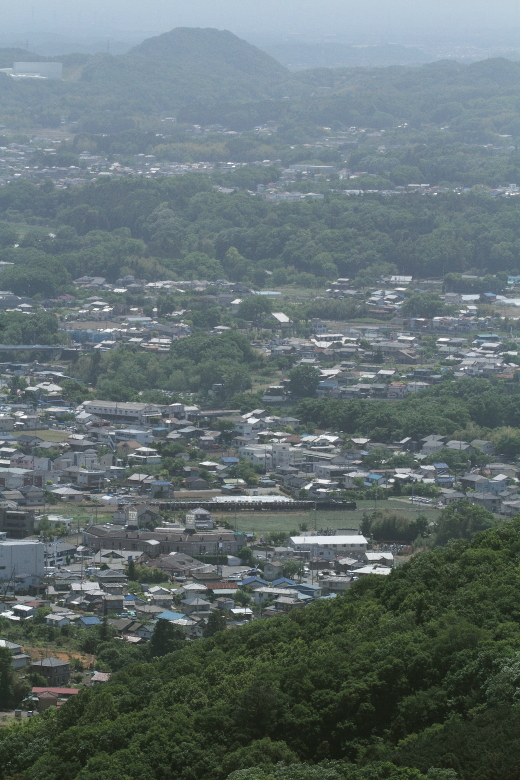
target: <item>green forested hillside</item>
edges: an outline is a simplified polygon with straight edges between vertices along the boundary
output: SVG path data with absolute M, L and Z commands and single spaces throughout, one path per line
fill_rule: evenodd
M 317 68 L 292 74 L 271 56 L 225 30 L 179 28 L 145 41 L 125 55 L 66 55 L 58 58 L 64 63 L 64 81 L 15 81 L 0 73 L 0 121 L 13 129 L 60 126 L 61 118 L 78 123 L 76 129 L 97 133 L 124 132 L 130 128 L 146 129 L 166 113 L 175 115 L 182 121 L 202 124 L 221 123 L 236 131 L 249 130 L 268 121 L 280 122 L 279 139 L 288 144 L 310 141 L 325 127 L 338 129 L 353 126 L 387 130 L 405 122 L 412 128 L 449 126 L 449 136 L 459 143 L 491 143 L 501 135 L 519 138 L 518 101 L 520 86 L 520 63 L 498 58 L 466 65 L 446 60 L 417 67 L 395 66 L 383 68 Z M 13 59 L 49 59 L 18 50 L 0 50 L 0 66 L 11 66 Z
M 268 284 L 281 285 L 295 282 L 307 287 L 323 285 L 339 276 L 349 276 L 355 285 L 364 286 L 377 281 L 382 273 L 399 271 L 416 277 L 443 276 L 447 273 L 518 273 L 520 268 L 520 199 L 497 199 L 485 193 L 471 192 L 461 196 L 454 193 L 418 197 L 408 196 L 351 198 L 340 193 L 329 192 L 323 199 L 272 204 L 244 190 L 230 195 L 214 191 L 215 181 L 251 187 L 276 175 L 276 168 L 243 168 L 230 175 L 172 177 L 154 180 L 140 179 L 103 180 L 70 190 L 53 190 L 52 186 L 38 187 L 22 179 L 0 189 L 0 210 L 14 221 L 30 220 L 33 225 L 18 242 L 17 233 L 8 223 L 0 224 L 0 260 L 15 264 L 0 274 L 0 283 L 17 293 L 52 295 L 83 274 L 102 275 L 111 281 L 128 272 L 151 279 L 227 278 L 260 286 L 267 284 L 266 270 L 274 272 Z M 520 174 L 520 157 L 514 156 L 514 169 Z M 486 281 L 500 287 L 504 279 Z M 43 225 L 54 227 L 54 238 Z
M 335 426 L 347 434 L 370 429 L 377 440 L 388 442 L 399 440 L 406 436 L 417 438 L 424 436 L 428 430 L 442 431 L 445 436 L 472 426 L 481 426 L 491 430 L 510 426 L 516 430 L 520 425 L 520 392 L 515 385 L 495 379 L 473 378 L 466 377 L 455 382 L 449 380 L 449 375 L 444 382 L 414 394 L 390 407 L 385 402 L 360 400 L 304 399 L 297 404 L 297 415 L 299 419 L 326 428 Z
M 8 68 L 12 67 L 14 61 L 44 61 L 50 58 L 35 54 L 24 49 L 18 48 L 2 48 L 0 51 L 0 68 Z
M 148 664 L 131 666 L 115 674 L 109 683 L 79 695 L 62 708 L 0 733 L 0 762 L 2 777 L 32 780 L 223 779 L 236 772 L 232 780 L 260 780 L 273 773 L 272 766 L 282 762 L 293 766 L 274 770 L 275 777 L 297 780 L 329 779 L 436 778 L 446 780 L 514 780 L 518 779 L 520 652 L 520 610 L 518 602 L 520 551 L 520 520 L 516 519 L 479 535 L 471 542 L 457 541 L 442 551 L 419 555 L 386 578 L 371 577 L 358 582 L 346 596 L 320 602 L 286 617 L 258 621 L 248 627 L 216 634 Z
M 12 127 L 37 126 L 59 126 L 60 116 L 64 111 L 72 120 L 80 120 L 79 128 L 91 132 L 118 132 L 136 126 L 136 121 L 146 124 L 153 118 L 176 111 L 197 101 L 244 101 L 264 99 L 272 94 L 273 84 L 284 81 L 288 73 L 283 66 L 267 54 L 229 32 L 211 29 L 179 28 L 160 36 L 148 39 L 125 55 L 96 54 L 92 55 L 68 55 L 55 58 L 62 61 L 64 66 L 64 81 L 15 81 L 0 73 L 0 117 Z M 0 62 L 3 67 L 11 66 L 14 59 L 20 59 L 20 52 L 0 49 Z M 25 59 L 38 60 L 49 59 L 25 52 Z
M 218 75 L 232 76 L 238 73 L 265 79 L 280 79 L 287 75 L 286 69 L 269 55 L 228 31 L 209 28 L 178 28 L 158 36 L 147 39 L 139 45 L 130 50 L 129 55 L 174 63 L 186 70 L 193 69 L 198 70 L 207 69 Z

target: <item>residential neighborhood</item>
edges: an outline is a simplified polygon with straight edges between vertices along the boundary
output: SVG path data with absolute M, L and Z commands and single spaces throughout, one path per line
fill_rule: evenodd
M 481 295 L 447 293 L 437 281 L 387 276 L 369 290 L 354 288 L 349 279 L 337 279 L 321 298 L 327 305 L 362 300 L 371 322 L 312 317 L 304 323 L 280 310 L 294 311 L 277 290 L 261 291 L 225 279 L 146 282 L 129 275 L 110 285 L 102 278 L 80 278 L 74 282 L 84 297 L 79 302 L 69 295 L 59 316 L 59 332 L 65 341 L 34 361 L 0 363 L 0 642 L 11 654 L 11 669 L 36 681 L 25 704 L 39 712 L 59 704 L 85 686 L 104 684 L 113 669 L 90 653 L 74 660 L 70 647 L 96 647 L 94 638 L 107 631 L 125 647 L 151 647 L 162 624 L 169 624 L 188 643 L 209 635 L 215 623 L 228 630 L 305 608 L 317 600 L 340 598 L 363 576 L 385 576 L 433 539 L 442 511 L 464 504 L 481 508 L 501 520 L 520 512 L 520 465 L 512 445 L 486 428 L 443 423 L 410 427 L 411 435 L 391 437 L 382 425 L 398 405 L 475 379 L 502 383 L 514 391 L 519 377 L 519 342 L 504 333 L 499 315 L 481 308 Z M 75 368 L 127 355 L 166 361 L 179 345 L 195 344 L 202 337 L 216 347 L 237 332 L 260 367 L 249 399 L 213 381 L 197 392 L 138 394 L 128 401 L 117 389 L 97 395 L 95 387 L 76 376 Z M 160 317 L 158 307 L 111 305 L 102 298 L 133 293 L 153 303 L 168 295 L 205 296 L 223 312 L 229 325 L 194 329 L 190 306 Z M 355 428 L 344 422 L 312 423 L 305 404 L 360 404 L 379 409 L 379 421 Z M 449 316 L 405 317 L 406 299 L 434 295 L 449 308 Z M 374 532 L 374 523 L 393 514 L 417 525 L 413 544 L 399 525 L 381 535 Z M 53 650 L 23 640 L 26 625 L 46 627 L 53 638 Z M 261 323 L 248 322 L 239 316 L 249 300 L 263 311 Z M 7 311 L 31 314 L 32 306 L 6 292 Z

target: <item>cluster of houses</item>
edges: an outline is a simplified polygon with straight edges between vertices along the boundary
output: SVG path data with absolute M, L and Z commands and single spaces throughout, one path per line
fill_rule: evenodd
M 60 549 L 54 544 L 55 566 L 47 567 L 49 551 L 43 543 L 33 540 L 0 541 L 0 558 L 5 561 L 5 548 L 9 548 L 12 579 L 0 600 L 0 618 L 21 625 L 34 619 L 40 609 L 46 607 L 45 624 L 54 629 L 70 626 L 77 630 L 91 630 L 106 620 L 123 642 L 138 644 L 150 640 L 160 619 L 183 629 L 188 641 L 202 637 L 213 612 L 224 615 L 229 628 L 256 619 L 264 619 L 305 607 L 317 599 L 333 598 L 347 590 L 358 578 L 372 574 L 388 575 L 393 565 L 392 552 L 369 551 L 367 539 L 358 532 L 346 529 L 335 534 L 291 536 L 281 548 L 265 545 L 251 546 L 258 565 L 251 569 L 240 568 L 239 548 L 248 544 L 247 537 L 218 528 L 204 510 L 194 511 L 179 530 L 172 530 L 166 522 L 150 533 L 135 532 L 131 523 L 119 530 L 106 526 L 85 529 L 84 544 L 75 547 L 63 542 Z M 59 703 L 67 689 L 72 671 L 70 661 L 48 655 L 36 658 L 33 649 L 26 653 L 21 644 L 0 638 L 0 647 L 11 650 L 13 669 L 36 672 L 45 678 L 47 686 L 33 689 L 32 699 L 40 712 Z M 131 561 L 140 568 L 161 569 L 167 574 L 162 584 L 137 586 L 129 581 Z M 27 592 L 16 593 L 17 573 L 25 566 L 37 573 L 39 582 Z M 105 681 L 109 675 L 97 673 L 88 681 L 93 684 Z M 212 525 L 212 530 L 197 531 L 196 524 Z M 298 575 L 285 575 L 289 565 Z
M 390 489 L 396 481 L 404 485 L 418 481 L 460 493 L 469 483 L 450 471 L 442 456 L 443 449 L 466 453 L 466 461 L 473 452 L 484 453 L 490 460 L 474 492 L 481 493 L 496 489 L 486 487 L 490 473 L 495 487 L 497 476 L 506 475 L 507 481 L 498 492 L 506 504 L 515 493 L 516 467 L 505 464 L 498 470 L 493 462 L 494 448 L 490 441 L 476 440 L 470 442 L 452 441 L 435 433 L 418 441 L 408 439 L 388 445 L 360 436 L 350 436 L 339 432 L 301 433 L 300 420 L 289 415 L 273 415 L 267 406 L 242 415 L 235 410 L 205 410 L 179 403 L 167 405 L 87 400 L 76 409 L 76 432 L 70 431 L 67 439 L 59 444 L 41 440 L 37 433 L 12 435 L 5 433 L 0 448 L 0 531 L 7 531 L 11 538 L 25 538 L 34 532 L 34 510 L 43 513 L 48 499 L 82 504 L 94 501 L 113 507 L 115 524 L 128 523 L 129 507 L 144 501 L 161 502 L 189 496 L 192 490 L 212 501 L 218 494 L 230 496 L 257 493 L 258 501 L 274 497 L 287 498 L 329 499 L 339 492 L 374 486 Z M 178 455 L 180 465 L 174 478 L 176 484 L 148 468 L 160 466 L 162 459 L 157 446 L 161 443 L 178 442 L 184 448 Z M 416 465 L 406 468 L 371 468 L 366 465 L 374 448 L 387 452 L 389 457 L 400 452 L 412 454 Z M 419 380 L 406 383 L 387 382 L 380 384 L 389 399 L 420 390 L 429 383 Z M 249 463 L 259 475 L 254 486 L 249 486 L 231 470 L 241 461 Z M 495 502 L 492 509 L 509 515 L 511 509 Z M 423 461 L 437 452 L 440 458 L 427 464 Z M 54 451 L 52 459 L 42 454 L 50 446 Z M 448 494 L 442 492 L 442 501 L 449 501 Z M 192 450 L 197 450 L 198 457 L 193 459 Z M 217 420 L 226 424 L 217 428 Z M 492 507 L 487 499 L 483 505 Z
M 356 398 L 378 398 L 396 400 L 441 381 L 443 377 L 439 369 L 440 362 L 443 371 L 452 370 L 455 379 L 470 376 L 495 376 L 505 378 L 513 378 L 517 370 L 518 351 L 506 349 L 500 336 L 492 333 L 482 333 L 470 340 L 455 336 L 437 334 L 433 352 L 429 352 L 426 359 L 420 333 L 422 321 L 414 320 L 408 329 L 398 330 L 395 325 L 383 326 L 343 327 L 341 331 L 329 332 L 326 324 L 319 320 L 313 320 L 313 326 L 317 331 L 314 337 L 306 339 L 282 334 L 274 338 L 267 347 L 272 357 L 289 356 L 299 364 L 315 366 L 320 372 L 320 380 L 317 390 L 318 396 L 343 399 Z M 279 403 L 289 400 L 286 381 L 282 380 L 280 385 L 268 388 L 263 399 L 265 403 Z

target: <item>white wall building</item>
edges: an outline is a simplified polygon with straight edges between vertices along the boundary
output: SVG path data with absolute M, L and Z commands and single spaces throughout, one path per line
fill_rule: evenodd
M 62 79 L 62 62 L 13 62 L 12 75 L 15 77 L 39 77 L 49 79 Z
M 117 443 L 127 441 L 136 441 L 144 446 L 148 444 L 154 439 L 150 431 L 133 428 L 125 428 L 127 429 L 114 430 L 112 435 Z
M 44 575 L 45 562 L 44 557 L 45 545 L 37 540 L 10 540 L 0 541 L 0 582 L 14 581 L 8 589 L 24 590 L 30 587 L 36 587 L 40 584 L 40 580 Z
M 272 467 L 272 444 L 252 444 L 243 446 L 240 449 L 240 455 L 254 466 L 259 466 L 267 471 Z
M 329 560 L 333 560 L 339 556 L 352 555 L 357 556 L 364 555 L 367 550 L 367 541 L 365 537 L 360 535 L 310 536 L 300 536 L 290 537 L 289 542 L 290 546 L 297 552 L 307 553 L 310 558 L 318 556 Z
M 275 467 L 283 465 L 292 465 L 298 459 L 302 458 L 301 450 L 292 446 L 290 443 L 284 442 L 276 442 L 272 444 L 272 450 L 273 464 Z
M 122 423 L 127 422 L 144 422 L 147 417 L 155 413 L 160 417 L 161 415 L 161 407 L 149 404 L 136 402 L 115 402 L 99 400 L 83 401 L 83 410 L 89 414 L 103 419 L 114 420 Z

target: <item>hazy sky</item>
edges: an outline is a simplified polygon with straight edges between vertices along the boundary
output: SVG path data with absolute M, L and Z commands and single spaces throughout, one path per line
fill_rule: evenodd
M 250 33 L 261 35 L 285 36 L 294 34 L 313 37 L 335 35 L 344 38 L 361 35 L 378 35 L 386 39 L 439 33 L 461 38 L 478 33 L 502 34 L 509 39 L 512 30 L 520 30 L 520 0 L 362 0 L 227 0 L 16 0 L 0 0 L 3 38 L 6 33 L 24 34 L 29 31 L 84 34 L 143 33 L 143 37 L 152 32 L 165 31 L 177 26 L 194 26 L 226 28 L 240 34 Z

